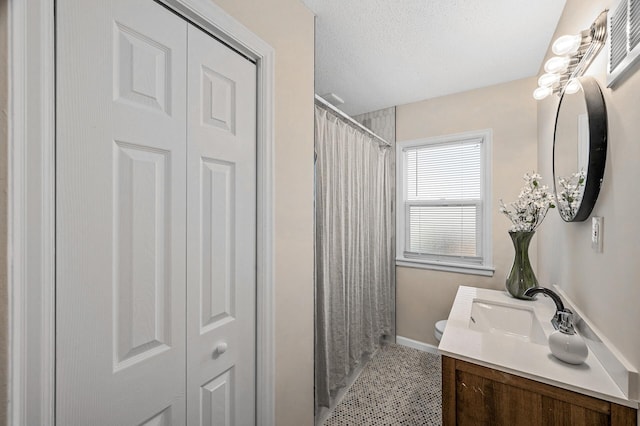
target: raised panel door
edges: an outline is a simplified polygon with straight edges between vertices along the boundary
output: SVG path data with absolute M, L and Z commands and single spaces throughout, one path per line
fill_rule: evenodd
M 58 0 L 56 18 L 57 52 L 56 233 L 56 422 L 61 425 L 177 425 L 186 424 L 185 347 L 186 153 L 186 76 L 187 22 L 152 1 Z
M 254 64 L 195 27 L 189 27 L 188 84 L 187 213 L 187 410 L 189 425 L 250 425 L 255 423 L 255 308 L 256 168 L 256 68 Z

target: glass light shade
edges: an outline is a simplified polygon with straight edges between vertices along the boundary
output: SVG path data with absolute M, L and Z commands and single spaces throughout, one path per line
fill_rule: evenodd
M 562 73 L 566 71 L 570 62 L 570 57 L 560 57 L 556 56 L 549 59 L 545 64 L 544 68 L 547 73 Z
M 544 87 L 549 86 L 553 86 L 553 85 L 558 83 L 560 79 L 560 75 L 559 74 L 551 73 L 547 73 L 542 75 L 541 75 L 538 81 L 539 86 Z
M 551 87 L 545 86 L 541 87 L 538 87 L 535 91 L 534 89 L 533 95 L 534 99 L 539 100 L 541 100 L 551 95 L 552 91 Z
M 560 37 L 553 43 L 552 48 L 553 53 L 557 55 L 566 55 L 571 53 L 575 53 L 581 45 L 582 39 L 581 35 L 565 35 Z
M 574 79 L 569 80 L 569 81 L 565 87 L 565 93 L 569 94 L 573 94 L 578 92 L 579 91 L 581 87 L 579 82 L 575 79 Z

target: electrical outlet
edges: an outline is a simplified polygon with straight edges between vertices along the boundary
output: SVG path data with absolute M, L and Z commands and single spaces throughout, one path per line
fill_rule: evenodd
M 597 253 L 602 253 L 603 249 L 603 217 L 592 217 L 591 243 L 592 249 Z

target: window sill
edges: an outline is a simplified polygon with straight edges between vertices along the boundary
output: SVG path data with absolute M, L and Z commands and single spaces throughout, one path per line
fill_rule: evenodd
M 434 270 L 441 271 L 475 275 L 493 277 L 496 268 L 489 266 L 465 264 L 431 261 L 403 258 L 396 258 L 396 266 L 400 266 L 413 268 Z

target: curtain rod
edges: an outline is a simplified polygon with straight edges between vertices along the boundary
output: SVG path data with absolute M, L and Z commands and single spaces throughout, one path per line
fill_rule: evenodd
M 364 132 L 373 138 L 378 140 L 387 147 L 391 147 L 390 143 L 372 131 L 358 122 L 348 115 L 316 94 L 315 95 L 315 100 L 317 104 L 328 109 L 334 113 L 340 118 L 346 121 L 353 126 Z

